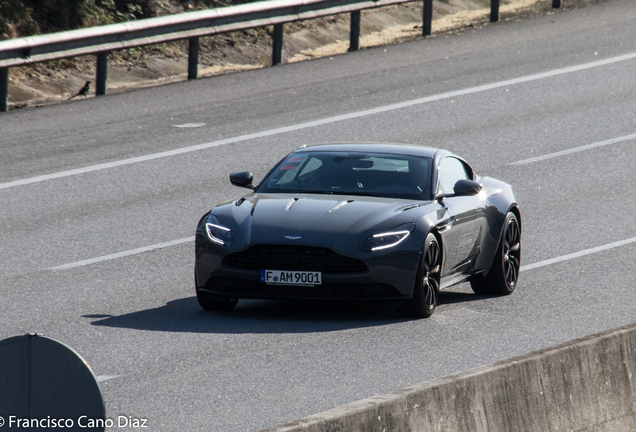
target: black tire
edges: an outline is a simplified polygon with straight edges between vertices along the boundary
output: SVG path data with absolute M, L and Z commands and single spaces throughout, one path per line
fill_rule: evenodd
M 220 297 L 216 295 L 198 290 L 198 283 L 196 279 L 196 273 L 195 275 L 195 286 L 197 299 L 200 305 L 204 310 L 213 311 L 230 311 L 234 309 L 238 302 L 238 298 L 232 298 Z
M 520 267 L 521 249 L 521 231 L 518 219 L 514 213 L 511 212 L 507 214 L 504 224 L 502 237 L 492 266 L 486 277 L 479 275 L 470 280 L 472 290 L 478 294 L 502 296 L 509 295 L 515 290 L 518 280 Z
M 399 312 L 402 316 L 418 318 L 429 318 L 433 313 L 438 303 L 440 283 L 442 258 L 441 250 L 438 242 L 435 236 L 430 232 L 426 238 L 423 248 L 422 257 L 418 271 L 414 289 L 414 294 L 412 299 L 404 300 L 401 308 Z

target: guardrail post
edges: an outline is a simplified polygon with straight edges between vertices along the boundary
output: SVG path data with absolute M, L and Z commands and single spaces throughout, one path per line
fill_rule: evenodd
M 423 5 L 423 15 L 422 36 L 424 37 L 432 35 L 432 25 L 433 5 L 432 0 L 424 0 Z
M 198 70 L 199 50 L 200 46 L 199 41 L 199 37 L 193 37 L 189 39 L 188 64 L 188 80 L 192 80 L 197 79 L 198 75 Z
M 361 24 L 361 13 L 359 10 L 351 12 L 350 23 L 350 46 L 348 51 L 355 51 L 359 50 L 360 22 Z
M 96 81 L 96 86 L 95 95 L 98 96 L 106 95 L 107 83 L 108 57 L 108 52 L 97 53 Z
M 561 0 L 553 0 L 552 7 L 555 9 L 559 9 L 561 6 Z
M 8 91 L 9 71 L 9 67 L 5 68 L 0 68 L 0 112 L 8 112 Z
M 500 0 L 491 0 L 490 22 L 498 22 L 500 18 L 500 10 L 499 12 L 500 6 Z
M 272 66 L 280 64 L 282 61 L 283 37 L 283 24 L 274 24 L 273 43 Z

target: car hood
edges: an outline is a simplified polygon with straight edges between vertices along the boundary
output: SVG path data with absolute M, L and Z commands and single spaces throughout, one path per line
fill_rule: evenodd
M 402 224 L 414 221 L 423 213 L 408 211 L 428 204 L 423 202 L 388 198 L 336 195 L 269 194 L 253 194 L 217 207 L 211 211 L 221 222 L 232 230 L 235 247 L 241 248 L 253 244 L 309 244 L 319 246 L 339 248 L 341 242 L 359 242 L 356 247 L 370 235 L 392 229 Z

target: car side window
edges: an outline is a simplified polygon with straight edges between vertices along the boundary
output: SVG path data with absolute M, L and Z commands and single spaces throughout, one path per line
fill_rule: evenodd
M 457 181 L 463 179 L 469 179 L 469 178 L 463 163 L 459 160 L 453 157 L 447 157 L 441 162 L 439 170 L 439 192 L 444 193 L 454 193 L 454 186 Z

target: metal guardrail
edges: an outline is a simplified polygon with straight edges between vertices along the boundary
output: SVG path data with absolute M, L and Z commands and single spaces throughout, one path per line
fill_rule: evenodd
M 272 65 L 282 63 L 283 33 L 283 24 L 303 20 L 345 13 L 351 13 L 350 38 L 350 51 L 359 49 L 360 15 L 361 10 L 409 2 L 414 0 L 270 0 L 253 3 L 202 11 L 190 12 L 117 24 L 9 40 L 0 41 L 0 113 L 8 110 L 8 69 L 13 67 L 77 56 L 93 54 L 97 56 L 96 85 L 96 96 L 106 95 L 108 55 L 110 51 L 185 39 L 189 40 L 188 79 L 196 79 L 198 75 L 199 37 L 258 27 L 274 25 Z M 421 0 L 423 4 L 423 37 L 431 34 L 432 0 Z M 500 0 L 491 0 L 490 22 L 498 22 Z M 554 9 L 561 7 L 561 0 L 552 0 Z

